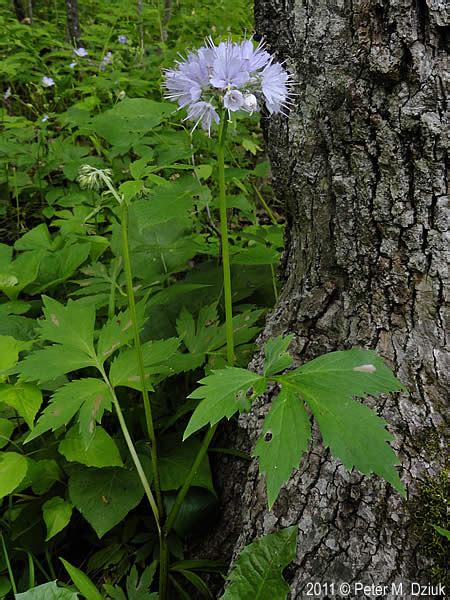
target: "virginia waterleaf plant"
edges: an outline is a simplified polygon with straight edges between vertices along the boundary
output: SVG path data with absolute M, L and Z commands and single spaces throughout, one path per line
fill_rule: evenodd
M 99 264 L 90 268 L 94 287 L 108 290 L 106 301 L 108 320 L 98 329 L 95 302 L 86 297 L 64 304 L 49 296 L 42 296 L 43 318 L 38 321 L 38 338 L 27 342 L 2 335 L 1 378 L 17 376 L 15 383 L 1 383 L 1 401 L 19 414 L 31 431 L 21 441 L 29 445 L 51 431 L 57 435 L 58 451 L 70 463 L 78 463 L 89 469 L 71 469 L 67 497 L 54 496 L 41 505 L 49 541 L 66 527 L 76 506 L 101 538 L 124 518 L 146 496 L 153 516 L 159 545 L 158 558 L 139 575 L 134 569 L 126 582 L 130 599 L 137 588 L 148 592 L 156 570 L 159 566 L 159 600 L 167 600 L 174 589 L 183 594 L 176 576 L 181 575 L 200 591 L 206 586 L 187 561 L 170 562 L 170 540 L 192 485 L 211 487 L 209 470 L 204 468 L 207 453 L 220 420 L 251 410 L 253 400 L 270 390 L 277 389 L 253 453 L 266 480 L 267 498 L 270 509 L 310 443 L 312 417 L 317 422 L 325 445 L 349 469 L 378 474 L 404 495 L 404 490 L 394 466 L 397 462 L 384 421 L 356 398 L 403 389 L 374 351 L 361 349 L 330 353 L 295 368 L 288 350 L 292 335 L 267 340 L 262 374 L 236 366 L 239 346 L 255 337 L 260 310 L 233 313 L 233 301 L 226 187 L 226 138 L 235 115 L 246 116 L 264 109 L 269 115 L 287 112 L 293 94 L 291 77 L 261 43 L 257 45 L 250 38 L 236 44 L 229 39 L 216 45 L 210 38 L 205 45 L 165 71 L 166 97 L 176 102 L 196 130 L 199 126 L 215 141 L 220 249 L 225 326 L 218 326 L 218 301 L 200 309 L 196 320 L 186 307 L 178 315 L 176 337 L 141 342 L 146 310 L 153 307 L 146 294 L 137 295 L 136 278 L 131 266 L 129 210 L 142 188 L 144 171 L 149 168 L 164 200 L 163 180 L 140 159 L 129 168 L 135 180 L 116 187 L 110 170 L 84 164 L 79 173 L 80 186 L 103 193 L 102 202 L 84 216 L 84 225 L 106 207 L 118 222 L 117 251 L 109 272 Z M 226 367 L 210 371 L 188 398 L 180 417 L 194 409 L 184 433 L 184 440 L 208 426 L 202 441 L 190 438 L 179 451 L 190 456 L 179 482 L 171 484 L 164 467 L 165 458 L 157 431 L 151 396 L 155 383 L 171 375 L 200 367 L 207 356 L 226 346 Z M 292 527 L 255 542 L 243 552 L 232 573 L 223 600 L 263 590 L 259 598 L 284 598 L 288 590 L 280 572 L 295 557 L 295 531 Z M 0 498 L 26 487 L 27 478 L 38 465 L 20 451 L 1 452 Z M 144 450 L 133 438 L 122 410 L 119 390 L 122 386 L 141 393 L 148 440 Z M 35 260 L 21 254 L 16 261 L 27 266 L 22 280 L 9 275 L 0 282 L 11 303 L 36 278 L 42 254 L 36 253 Z M 114 410 L 135 472 L 130 469 L 119 442 L 102 426 L 103 418 Z M 72 564 L 62 561 L 80 591 L 95 596 L 94 585 Z M 60 476 L 57 462 L 39 461 L 49 480 L 57 481 Z M 40 249 L 53 244 L 45 226 L 39 226 L 34 234 Z M 10 420 L 0 420 L 0 435 L 9 440 L 11 432 Z M 123 590 L 113 585 L 104 587 L 111 597 L 123 597 Z M 80 244 L 84 249 L 71 274 L 86 260 L 91 247 Z M 33 480 L 33 492 L 48 491 L 43 480 L 40 485 Z M 54 392 L 44 409 L 42 389 Z M 168 490 L 177 490 L 168 504 L 163 493 Z M 116 310 L 116 294 L 122 295 L 122 310 Z M 49 594 L 58 589 L 55 582 L 46 584 Z M 48 77 L 41 84 L 51 88 L 55 82 Z M 256 575 L 251 562 L 256 560 L 261 567 Z M 11 255 L 5 252 L 4 263 L 11 263 Z M 110 116 L 100 115 L 95 118 L 109 122 Z M 159 202 L 157 192 L 147 202 Z M 147 199 L 138 199 L 141 211 Z M 182 342 L 190 355 L 179 350 Z M 122 288 L 117 282 L 123 269 Z M 29 353 L 18 363 L 20 352 Z M 69 278 L 54 279 L 55 285 Z

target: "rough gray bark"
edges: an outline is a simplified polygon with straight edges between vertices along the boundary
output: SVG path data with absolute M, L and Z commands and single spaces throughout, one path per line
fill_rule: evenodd
M 66 7 L 67 23 L 67 33 L 68 39 L 75 45 L 79 43 L 80 37 L 79 15 L 78 10 L 78 0 L 65 0 Z
M 400 474 L 409 494 L 406 502 L 380 479 L 347 472 L 322 446 L 316 433 L 310 451 L 280 495 L 272 512 L 267 511 L 264 486 L 253 463 L 247 473 L 243 493 L 238 473 L 226 472 L 237 497 L 225 510 L 225 520 L 240 532 L 234 554 L 255 538 L 279 528 L 299 524 L 298 556 L 289 573 L 293 599 L 306 598 L 306 582 L 356 582 L 388 584 L 410 581 L 430 582 L 431 560 L 424 546 L 427 516 L 418 526 L 417 507 L 426 505 L 423 487 L 437 480 L 445 465 L 444 422 L 448 392 L 444 314 L 447 281 L 446 244 L 446 204 L 447 182 L 445 139 L 445 36 L 448 31 L 443 1 L 433 0 L 255 0 L 257 31 L 295 74 L 297 98 L 290 118 L 266 119 L 264 126 L 273 170 L 275 190 L 285 204 L 288 221 L 285 254 L 282 267 L 285 284 L 277 306 L 268 321 L 263 338 L 282 333 L 295 333 L 293 347 L 298 363 L 328 351 L 359 346 L 377 349 L 411 392 L 368 402 L 388 421 L 401 461 Z M 254 443 L 271 398 L 263 398 L 241 422 L 241 441 Z

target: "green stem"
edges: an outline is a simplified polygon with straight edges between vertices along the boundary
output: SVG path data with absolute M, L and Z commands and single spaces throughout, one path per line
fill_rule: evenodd
M 227 362 L 231 367 L 234 362 L 234 337 L 232 317 L 232 298 L 227 219 L 225 177 L 225 143 L 228 123 L 225 111 L 221 116 L 217 154 L 219 194 L 220 226 L 224 291 L 226 330 Z M 166 600 L 168 572 L 168 560 L 167 539 L 181 508 L 187 493 L 214 436 L 218 425 L 216 424 L 207 431 L 200 448 L 185 480 L 177 496 L 163 528 L 160 547 L 160 580 L 159 594 L 160 600 Z
M 270 219 L 274 225 L 277 225 L 278 223 L 272 211 L 264 199 L 262 195 L 256 185 L 253 184 L 253 188 L 255 192 L 263 207 L 267 213 Z
M 144 364 L 138 324 L 132 278 L 131 263 L 129 251 L 128 236 L 128 209 L 127 204 L 123 201 L 121 205 L 121 221 L 122 243 L 122 251 L 128 298 L 128 302 L 131 318 L 133 325 L 134 340 L 136 352 L 144 406 L 147 429 L 150 442 L 151 460 L 154 479 L 155 490 L 159 513 L 163 515 L 163 507 L 159 476 L 156 439 L 151 408 L 146 381 Z
M 150 487 L 149 482 L 145 473 L 131 437 L 116 394 L 114 389 L 109 380 L 102 366 L 98 366 L 103 378 L 109 389 L 111 394 L 118 419 L 124 438 L 138 474 L 153 513 L 160 538 L 161 538 L 160 515 L 156 501 Z
M 224 156 L 227 127 L 228 122 L 226 118 L 226 114 L 222 112 L 217 154 L 219 193 L 220 226 L 224 291 L 226 337 L 227 347 L 227 362 L 231 367 L 234 362 L 234 340 L 232 306 L 231 277 L 229 253 L 228 229 L 226 199 L 225 180 L 225 165 Z
M 177 496 L 174 504 L 167 518 L 164 528 L 165 535 L 168 535 L 172 528 L 180 510 L 186 495 L 189 489 L 201 463 L 206 453 L 217 428 L 217 423 L 208 430 L 203 440 L 200 448 L 191 467 L 187 477 L 184 482 Z
M 2 546 L 3 551 L 6 565 L 13 593 L 16 595 L 17 593 L 17 589 L 13 573 L 10 562 L 9 557 L 4 539 L 3 534 L 1 534 Z

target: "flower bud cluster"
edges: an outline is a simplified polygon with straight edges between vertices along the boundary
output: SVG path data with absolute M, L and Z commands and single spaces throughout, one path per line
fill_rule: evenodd
M 177 102 L 180 108 L 187 108 L 187 119 L 195 121 L 194 129 L 199 124 L 210 134 L 212 122 L 219 123 L 220 119 L 219 113 L 224 109 L 230 114 L 237 111 L 244 111 L 251 114 L 259 110 L 263 102 L 270 114 L 282 112 L 289 106 L 290 97 L 291 78 L 281 64 L 274 61 L 273 57 L 265 50 L 264 43 L 255 46 L 251 38 L 238 43 L 228 40 L 215 45 L 210 37 L 206 45 L 189 54 L 186 59 L 177 63 L 177 68 L 166 70 L 165 77 L 166 98 Z

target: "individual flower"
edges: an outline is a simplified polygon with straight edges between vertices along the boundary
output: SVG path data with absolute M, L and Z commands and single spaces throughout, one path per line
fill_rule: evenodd
M 74 69 L 74 68 L 77 64 L 76 62 L 72 62 L 69 64 L 69 68 Z
M 265 104 L 270 114 L 282 112 L 282 109 L 287 107 L 289 90 L 288 89 L 289 76 L 288 74 L 279 63 L 272 62 L 263 69 L 261 76 L 261 85 L 263 94 L 265 98 Z
M 88 52 L 84 47 L 80 47 L 78 48 L 73 50 L 74 54 L 77 56 L 82 58 L 88 56 Z
M 255 71 L 264 67 L 270 62 L 271 56 L 264 48 L 264 43 L 260 42 L 256 48 L 255 48 L 251 39 L 245 40 L 239 44 L 239 50 L 246 69 L 250 72 Z
M 244 96 L 240 91 L 236 89 L 232 89 L 227 92 L 224 97 L 223 102 L 225 108 L 232 112 L 234 112 L 242 108 L 244 104 Z
M 42 117 L 42 120 L 40 120 L 44 123 L 48 121 L 49 120 L 49 116 L 50 115 L 46 114 Z
M 55 85 L 55 80 L 54 82 L 53 78 L 47 76 L 43 76 L 41 80 L 42 85 L 45 87 L 51 87 Z
M 11 87 L 8 87 L 3 96 L 3 99 L 6 100 L 11 96 Z
M 125 35 L 119 35 L 117 39 L 120 44 L 127 44 L 128 40 L 128 37 Z
M 221 42 L 218 47 L 214 47 L 214 56 L 213 67 L 210 82 L 211 86 L 221 89 L 240 88 L 249 81 L 250 75 L 239 48 L 237 45 L 232 43 L 230 39 L 225 42 Z
M 186 119 L 193 120 L 196 120 L 193 130 L 199 125 L 200 121 L 204 130 L 208 131 L 208 135 L 210 135 L 211 125 L 213 120 L 218 125 L 220 118 L 214 107 L 211 103 L 207 102 L 200 101 L 190 105 Z

